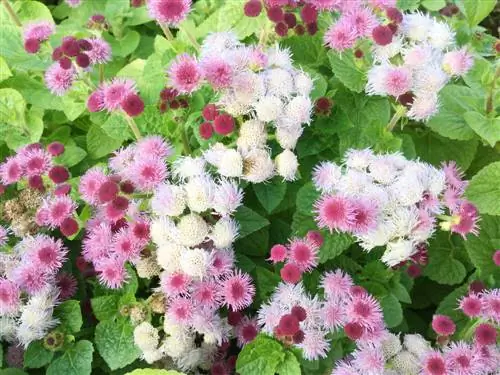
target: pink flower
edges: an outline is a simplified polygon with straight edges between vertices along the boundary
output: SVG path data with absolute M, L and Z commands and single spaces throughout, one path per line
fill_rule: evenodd
M 176 59 L 170 66 L 167 73 L 170 79 L 170 84 L 180 93 L 191 93 L 198 89 L 203 77 L 203 72 L 197 63 L 196 59 L 186 54 L 182 54 L 176 58 Z
M 102 258 L 95 264 L 95 268 L 98 273 L 98 276 L 100 283 L 111 289 L 117 289 L 122 287 L 128 277 L 123 261 L 116 258 Z
M 92 92 L 89 96 L 87 100 L 87 109 L 91 112 L 96 112 L 100 111 L 104 109 L 104 95 L 103 90 L 100 88 Z
M 133 146 L 127 147 L 114 152 L 114 156 L 110 158 L 108 163 L 110 168 L 115 172 L 119 174 L 124 174 L 131 166 L 134 160 L 135 154 L 135 149 Z
M 87 235 L 83 241 L 83 252 L 82 254 L 85 260 L 89 262 L 97 262 L 103 258 L 107 257 L 109 250 L 112 245 L 112 240 L 113 234 L 110 225 L 104 223 L 100 223 L 94 227 L 89 229 Z
M 352 203 L 348 198 L 337 195 L 327 195 L 322 197 L 315 203 L 316 213 L 316 221 L 319 227 L 323 228 L 327 227 L 331 232 L 334 230 L 347 231 L 353 223 L 354 217 L 354 208 Z
M 51 168 L 52 164 L 52 159 L 51 155 L 42 149 L 34 149 L 23 153 L 20 157 L 20 161 L 21 165 L 23 165 L 26 176 L 31 177 L 40 175 L 46 172 Z
M 469 317 L 476 317 L 480 315 L 481 314 L 482 306 L 482 302 L 479 296 L 473 293 L 469 294 L 469 295 L 464 297 L 460 300 L 459 307 L 463 312 L 463 313 Z
M 463 342 L 452 342 L 449 347 L 445 352 L 445 360 L 447 373 L 455 375 L 472 375 L 481 374 L 483 369 L 482 363 L 477 351 L 465 343 Z
M 270 256 L 268 260 L 269 260 L 274 263 L 282 262 L 286 260 L 287 256 L 287 248 L 284 246 L 280 244 L 276 244 L 271 248 L 270 252 Z
M 301 344 L 297 345 L 303 350 L 303 355 L 305 359 L 309 360 L 313 360 L 326 357 L 330 346 L 328 342 L 325 338 L 325 334 L 323 331 L 312 329 L 304 329 L 304 338 Z
M 155 157 L 141 157 L 136 159 L 127 172 L 127 176 L 134 185 L 139 189 L 143 191 L 150 191 L 154 189 L 163 182 L 168 175 L 167 167 L 165 163 L 162 159 Z
M 288 257 L 291 262 L 298 266 L 299 270 L 302 272 L 306 272 L 311 270 L 318 265 L 318 249 L 315 245 L 305 240 L 299 239 L 295 239 L 290 242 L 289 247 Z
M 204 75 L 206 79 L 212 87 L 216 90 L 226 88 L 231 85 L 234 72 L 231 66 L 228 62 L 223 59 L 216 56 L 211 56 L 203 60 L 201 65 Z
M 137 157 L 149 157 L 166 158 L 174 154 L 174 149 L 172 145 L 168 142 L 164 140 L 161 136 L 156 136 L 152 136 L 144 137 L 136 143 L 136 153 Z
M 54 94 L 60 96 L 64 95 L 72 86 L 77 74 L 75 69 L 71 66 L 69 69 L 65 69 L 61 68 L 58 62 L 56 62 L 50 66 L 45 73 L 45 83 L 48 89 Z
M 61 240 L 57 240 L 45 235 L 39 235 L 34 238 L 34 242 L 26 256 L 36 265 L 40 272 L 46 273 L 48 274 L 57 272 L 59 270 L 66 259 L 67 251 Z
M 355 30 L 350 23 L 344 21 L 340 21 L 335 24 L 331 25 L 325 33 L 324 38 L 324 42 L 328 47 L 336 50 L 340 52 L 353 47 L 356 41 L 357 34 Z
M 322 235 L 319 231 L 313 230 L 311 230 L 307 232 L 306 237 L 307 241 L 308 241 L 313 244 L 317 247 L 321 247 L 324 241 L 324 239 Z
M 42 206 L 42 210 L 46 210 L 47 215 L 46 220 L 46 225 L 50 227 L 59 227 L 65 219 L 71 217 L 74 213 L 76 209 L 76 205 L 74 201 L 68 196 L 56 196 L 48 200 L 45 201 Z
M 404 94 L 410 90 L 412 86 L 412 76 L 410 71 L 404 67 L 396 67 L 392 66 L 384 70 L 385 75 L 384 80 L 385 91 L 390 95 L 396 97 Z
M 481 294 L 482 308 L 482 316 L 488 319 L 490 319 L 498 323 L 500 322 L 500 289 L 492 289 Z
M 119 260 L 126 261 L 138 261 L 142 247 L 133 237 L 128 229 L 122 228 L 113 236 L 112 251 Z
M 48 278 L 45 273 L 41 272 L 37 264 L 32 263 L 28 263 L 15 269 L 13 273 L 13 280 L 20 288 L 26 292 L 31 295 L 36 293 L 42 290 L 46 286 L 48 282 Z
M 255 287 L 251 284 L 251 279 L 249 275 L 240 271 L 234 271 L 230 274 L 225 276 L 219 283 L 219 294 L 221 299 L 222 305 L 226 305 L 234 311 L 239 311 L 249 306 L 252 302 L 253 297 L 255 293 Z
M 129 79 L 121 78 L 115 78 L 110 82 L 104 83 L 101 88 L 102 92 L 103 105 L 104 109 L 110 112 L 120 108 L 122 102 L 125 98 L 131 94 L 137 94 L 137 92 L 134 81 Z
M 193 307 L 191 299 L 183 297 L 177 297 L 172 300 L 169 304 L 167 311 L 168 317 L 174 322 L 180 324 L 188 324 L 192 318 L 193 314 Z
M 443 70 L 449 74 L 453 76 L 462 76 L 466 74 L 474 64 L 474 60 L 472 55 L 464 48 L 463 49 L 448 52 L 444 55 L 443 60 Z
M 150 239 L 150 223 L 146 219 L 142 218 L 137 218 L 130 226 L 131 230 L 131 234 L 135 241 L 137 241 L 141 247 L 146 246 Z
M 14 183 L 20 180 L 23 176 L 23 168 L 20 162 L 20 158 L 16 156 L 11 156 L 13 157 L 8 157 L 4 163 L 0 164 L 0 179 L 1 183 L 5 185 L 9 185 Z
M 447 336 L 451 335 L 455 332 L 456 328 L 455 323 L 448 316 L 442 315 L 434 315 L 433 318 L 432 323 L 432 327 L 435 332 L 439 335 L 442 335 Z
M 283 281 L 287 283 L 292 283 L 294 284 L 300 281 L 302 275 L 298 266 L 292 263 L 288 263 L 284 265 L 284 266 L 280 271 L 280 275 Z
M 457 233 L 461 235 L 465 240 L 467 235 L 468 234 L 472 234 L 477 236 L 479 233 L 479 225 L 478 227 L 479 216 L 476 214 L 470 214 L 470 211 L 462 210 L 460 205 L 459 211 L 459 215 L 455 216 L 456 221 L 452 222 L 451 228 L 451 232 Z
M 158 22 L 170 26 L 176 26 L 185 19 L 190 10 L 192 0 L 148 0 L 147 7 L 150 17 L 154 19 Z
M 500 250 L 496 250 L 493 255 L 492 258 L 493 261 L 496 266 L 500 266 Z M 1 239 L 0 242 L 1 244 Z M 1 234 L 0 236 L 1 238 Z
M 320 11 L 324 11 L 326 10 L 328 11 L 339 10 L 343 3 L 343 1 L 341 0 L 310 0 L 309 3 L 311 3 L 314 7 Z M 358 5 L 357 4 L 353 4 L 353 7 Z
M 363 295 L 365 296 L 356 297 L 347 303 L 345 310 L 345 314 L 351 323 L 356 323 L 366 328 L 374 327 L 382 321 L 383 317 L 381 308 L 379 303 L 373 296 L 369 295 Z
M 20 292 L 18 286 L 12 281 L 4 278 L 0 278 L 0 316 L 10 315 L 16 313 L 18 308 L 20 296 Z
M 451 161 L 447 163 L 442 163 L 442 170 L 445 174 L 446 183 L 459 192 L 463 192 L 467 186 L 467 181 L 464 181 L 463 178 L 464 175 L 459 166 L 457 166 L 455 161 Z
M 374 27 L 378 25 L 377 19 L 373 13 L 368 8 L 360 7 L 352 7 L 346 14 L 342 16 L 342 22 L 349 24 L 356 34 L 356 37 L 365 37 L 370 35 Z
M 330 330 L 333 331 L 341 327 L 343 327 L 347 320 L 345 313 L 343 304 L 337 299 L 336 299 L 326 301 L 322 307 L 321 312 L 321 318 L 325 327 Z
M 367 374 L 373 374 L 384 373 L 385 361 L 383 353 L 379 348 L 367 346 L 357 350 L 353 354 L 353 359 L 352 364 L 360 373 Z
M 59 290 L 59 294 L 58 299 L 61 300 L 66 300 L 74 296 L 77 290 L 77 281 L 74 276 L 70 274 L 65 272 L 60 272 L 56 277 L 56 284 Z
M 322 276 L 321 281 L 321 286 L 323 289 L 325 294 L 328 298 L 339 299 L 343 299 L 351 294 L 351 287 L 354 285 L 351 277 L 338 268 L 335 272 L 327 272 Z
M 422 359 L 421 366 L 422 375 L 447 375 L 445 361 L 441 353 L 433 350 L 426 353 Z
M 374 8 L 386 9 L 389 8 L 395 8 L 397 3 L 396 0 L 368 0 L 368 3 Z
M 215 309 L 219 307 L 220 303 L 219 297 L 217 294 L 217 283 L 213 281 L 202 281 L 194 284 L 192 290 L 192 298 L 196 306 L 202 306 L 211 309 Z
M 492 345 L 496 343 L 497 333 L 496 328 L 491 325 L 486 323 L 482 323 L 477 326 L 474 335 L 476 343 L 481 346 Z
M 191 278 L 187 275 L 180 272 L 175 273 L 171 274 L 162 273 L 160 283 L 162 291 L 169 297 L 175 297 L 181 294 L 188 295 L 188 290 L 191 283 Z
M 26 41 L 30 39 L 35 39 L 40 42 L 42 42 L 49 39 L 51 35 L 55 33 L 55 26 L 52 22 L 44 21 L 38 21 L 40 22 L 32 23 L 28 24 L 23 27 L 23 40 Z
M 97 167 L 93 167 L 86 172 L 80 179 L 79 185 L 78 189 L 81 196 L 86 202 L 94 205 L 99 202 L 98 192 L 102 184 L 106 182 L 108 179 L 101 168 Z
M 212 254 L 212 262 L 211 266 L 209 270 L 210 275 L 217 277 L 226 275 L 231 272 L 234 265 L 234 255 L 232 250 L 215 250 Z
M 112 52 L 110 46 L 104 39 L 100 38 L 90 38 L 86 40 L 91 44 L 92 48 L 88 51 L 85 52 L 88 56 L 92 65 L 97 64 L 104 64 L 111 61 Z
M 353 367 L 352 368 L 351 364 L 344 361 L 340 361 L 336 363 L 331 375 L 359 375 L 358 371 Z
M 367 233 L 377 227 L 377 219 L 379 211 L 375 202 L 370 200 L 357 199 L 357 200 L 353 201 L 353 220 L 350 226 L 350 231 L 357 235 L 362 235 Z
M 238 345 L 241 347 L 247 344 L 253 340 L 257 336 L 259 329 L 256 319 L 251 319 L 245 316 L 235 328 L 235 331 L 237 338 Z

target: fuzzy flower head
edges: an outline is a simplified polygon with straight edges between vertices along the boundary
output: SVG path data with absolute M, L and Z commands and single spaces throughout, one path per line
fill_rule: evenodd
M 104 258 L 94 265 L 98 273 L 98 277 L 100 282 L 107 287 L 111 289 L 117 289 L 123 286 L 127 279 L 128 275 L 124 265 L 123 261 L 116 258 Z
M 52 22 L 44 21 L 38 21 L 40 22 L 32 23 L 28 24 L 23 27 L 23 38 L 25 42 L 30 39 L 34 39 L 41 42 L 48 40 L 52 34 L 54 34 L 55 30 L 55 26 Z
M 119 109 L 121 105 L 125 98 L 132 94 L 137 94 L 135 82 L 129 79 L 121 78 L 114 78 L 111 82 L 107 82 L 103 84 L 99 90 L 102 94 L 102 102 L 103 108 L 110 112 Z
M 354 219 L 354 208 L 351 201 L 347 198 L 339 195 L 328 195 L 323 197 L 315 203 L 316 213 L 316 220 L 320 228 L 328 228 L 331 232 L 334 230 L 348 230 L 352 224 Z
M 186 54 L 183 54 L 178 56 L 174 62 L 170 66 L 167 73 L 168 74 L 171 86 L 175 88 L 180 93 L 188 94 L 198 89 L 203 77 L 203 72 L 195 58 L 192 57 Z
M 159 23 L 174 27 L 184 20 L 189 12 L 193 0 L 151 0 L 147 2 L 147 6 L 148 12 L 151 18 L 155 19 Z
M 23 177 L 24 173 L 23 166 L 19 157 L 17 156 L 11 156 L 6 159 L 0 166 L 0 181 L 5 185 L 9 185 L 14 183 L 18 181 Z
M 16 313 L 17 311 L 20 300 L 20 291 L 18 286 L 14 282 L 7 279 L 0 278 L 0 316 L 4 316 Z
M 316 267 L 318 263 L 318 247 L 314 244 L 306 240 L 298 239 L 293 239 L 288 246 L 288 257 L 289 261 L 297 265 L 300 271 L 303 272 L 309 271 Z
M 356 41 L 357 37 L 357 31 L 350 22 L 348 22 L 344 21 L 340 21 L 332 25 L 325 33 L 324 38 L 324 42 L 326 46 L 337 51 L 341 52 L 345 50 L 353 47 Z
M 99 64 L 104 64 L 111 61 L 112 55 L 111 47 L 108 42 L 101 38 L 90 38 L 86 40 L 91 44 L 92 48 L 86 52 L 92 65 Z
M 54 94 L 60 96 L 64 95 L 72 86 L 77 74 L 75 69 L 72 66 L 68 69 L 62 69 L 58 62 L 56 62 L 50 66 L 45 73 L 45 83 L 48 89 Z
M 255 291 L 255 287 L 252 285 L 250 275 L 238 271 L 234 271 L 234 272 L 224 277 L 219 284 L 219 291 L 222 304 L 228 306 L 234 311 L 238 311 L 247 307 L 251 304 Z

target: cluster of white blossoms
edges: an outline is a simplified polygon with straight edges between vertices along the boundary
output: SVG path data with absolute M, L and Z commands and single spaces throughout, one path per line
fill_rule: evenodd
M 232 245 L 238 234 L 238 224 L 231 216 L 242 203 L 243 193 L 236 183 L 225 178 L 215 179 L 207 172 L 205 159 L 198 157 L 181 157 L 173 163 L 172 178 L 157 186 L 150 201 L 151 217 L 150 231 L 152 240 L 156 246 L 156 261 L 160 269 L 160 287 L 156 290 L 165 297 L 165 310 L 162 327 L 153 327 L 149 322 L 143 322 L 135 328 L 134 337 L 136 345 L 140 348 L 146 361 L 150 363 L 166 358 L 174 362 L 175 366 L 184 371 L 200 368 L 210 369 L 215 353 L 236 334 L 225 317 L 220 314 L 220 308 L 226 307 L 231 311 L 239 311 L 250 305 L 255 291 L 249 276 L 234 268 L 234 254 Z
M 221 174 L 230 177 L 238 177 L 254 183 L 265 181 L 277 174 L 287 181 L 295 180 L 298 166 L 297 158 L 293 151 L 303 131 L 303 125 L 310 123 L 313 104 L 309 96 L 313 86 L 313 81 L 307 73 L 294 67 L 289 49 L 274 46 L 266 50 L 257 45 L 246 46 L 239 42 L 233 33 L 214 33 L 204 40 L 200 57 L 200 64 L 207 78 L 219 95 L 216 107 L 232 116 L 240 118 L 237 128 L 236 150 L 216 144 L 209 151 L 208 161 L 219 169 Z M 272 160 L 267 143 L 269 137 L 275 138 L 283 151 Z M 226 71 L 224 84 L 217 86 L 210 81 L 212 71 L 221 72 Z M 217 119 L 214 129 L 217 133 Z M 271 129 L 274 129 L 274 135 L 270 135 Z
M 436 230 L 437 218 L 445 220 L 441 224 L 441 228 L 464 235 L 470 233 L 477 234 L 476 224 L 478 219 L 477 210 L 471 203 L 462 198 L 463 191 L 468 181 L 462 181 L 460 172 L 453 162 L 438 169 L 425 162 L 408 160 L 401 153 L 392 153 L 376 155 L 370 149 L 358 150 L 347 150 L 342 167 L 331 162 L 323 162 L 316 166 L 313 172 L 313 182 L 322 195 L 315 204 L 318 227 L 352 234 L 365 251 L 370 251 L 376 247 L 386 247 L 381 260 L 389 266 L 395 266 L 417 256 L 422 247 Z M 444 217 L 445 208 L 452 213 L 452 217 Z
M 451 27 L 445 21 L 439 21 L 433 17 L 419 12 L 402 14 L 402 21 L 388 44 L 375 44 L 373 50 L 374 64 L 368 73 L 368 80 L 365 91 L 370 95 L 392 96 L 408 107 L 407 116 L 413 120 L 424 121 L 435 115 L 439 109 L 439 102 L 438 93 L 452 78 L 465 75 L 473 64 L 473 56 L 464 48 L 459 49 L 455 47 L 455 35 Z

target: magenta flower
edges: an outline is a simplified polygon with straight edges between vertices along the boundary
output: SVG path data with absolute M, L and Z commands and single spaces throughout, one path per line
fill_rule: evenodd
M 172 145 L 168 142 L 164 140 L 161 136 L 148 136 L 138 141 L 136 145 L 136 149 L 137 157 L 149 157 L 166 158 L 174 154 L 174 149 Z
M 75 80 L 77 75 L 76 70 L 72 66 L 68 69 L 62 69 L 58 62 L 56 62 L 50 66 L 45 73 L 45 83 L 48 89 L 54 94 L 60 96 L 64 95 L 72 86 Z
M 365 296 L 355 297 L 347 303 L 345 311 L 347 317 L 351 323 L 357 323 L 363 327 L 368 328 L 375 327 L 383 318 L 382 311 L 380 305 L 376 299 L 370 295 L 363 295 Z
M 256 337 L 259 332 L 259 328 L 256 319 L 251 319 L 245 316 L 235 328 L 235 331 L 237 338 L 238 345 L 241 347 L 249 343 Z
M 288 259 L 297 266 L 301 272 L 306 272 L 310 271 L 317 266 L 318 262 L 318 247 L 314 245 L 310 242 L 305 240 L 299 239 L 294 239 L 289 243 Z
M 447 375 L 446 368 L 446 364 L 444 359 L 441 353 L 433 350 L 426 353 L 423 358 L 421 363 L 422 371 L 422 375 Z
M 20 292 L 18 286 L 12 281 L 4 278 L 0 278 L 0 316 L 10 315 L 16 313 L 18 308 L 20 296 Z
M 95 205 L 99 202 L 98 192 L 102 184 L 108 180 L 101 168 L 97 167 L 94 167 L 85 172 L 85 174 L 80 178 L 79 187 L 78 185 L 79 192 L 83 200 L 85 200 L 87 203 Z
M 190 286 L 192 281 L 189 276 L 180 272 L 175 273 L 171 274 L 162 273 L 160 283 L 161 289 L 165 295 L 172 298 L 181 295 L 187 295 Z
M 176 26 L 185 19 L 190 10 L 192 0 L 148 0 L 147 7 L 150 17 L 154 19 L 161 24 L 165 24 L 169 26 Z
M 347 231 L 352 225 L 354 221 L 354 208 L 352 203 L 348 198 L 337 195 L 325 195 L 318 200 L 315 204 L 316 214 L 315 218 L 320 228 L 328 228 L 331 232 L 334 230 Z
M 167 73 L 168 74 L 171 86 L 175 88 L 180 93 L 184 93 L 188 94 L 198 89 L 203 78 L 203 72 L 195 58 L 192 57 L 186 54 L 179 55 L 170 66 Z
M 217 309 L 220 305 L 220 301 L 219 297 L 217 293 L 217 283 L 214 281 L 201 281 L 195 283 L 192 288 L 192 297 L 193 301 L 196 306 L 201 306 L 206 307 L 210 309 Z
M 451 335 L 455 332 L 456 328 L 455 323 L 448 316 L 442 315 L 434 315 L 433 318 L 432 323 L 432 327 L 435 332 L 439 335 L 442 335 L 447 336 Z
M 133 94 L 137 94 L 135 83 L 133 80 L 122 78 L 115 78 L 110 82 L 104 83 L 99 90 L 102 91 L 103 108 L 108 111 L 111 112 L 120 108 L 122 102 L 128 95 Z
M 111 289 L 117 289 L 123 286 L 128 276 L 127 272 L 122 261 L 116 258 L 102 258 L 95 264 L 95 268 L 98 273 L 98 276 L 100 283 Z
M 112 53 L 110 45 L 104 39 L 100 38 L 90 38 L 86 40 L 91 44 L 91 48 L 89 51 L 85 51 L 90 60 L 90 64 L 94 65 L 95 64 L 104 64 L 110 61 L 112 57 Z
M 227 306 L 236 312 L 249 306 L 252 302 L 253 297 L 255 293 L 255 288 L 252 284 L 251 279 L 249 275 L 240 271 L 233 271 L 232 273 L 224 277 L 219 283 L 219 293 L 222 304 Z
M 61 240 L 57 240 L 45 235 L 39 235 L 34 238 L 34 241 L 27 253 L 25 253 L 23 258 L 34 263 L 41 273 L 53 274 L 61 268 L 66 258 L 68 252 Z
M 23 165 L 25 174 L 29 177 L 36 176 L 43 174 L 51 168 L 52 164 L 52 157 L 49 153 L 42 149 L 33 149 L 19 154 L 20 160 L 21 165 Z
M 127 173 L 127 176 L 132 183 L 140 190 L 145 191 L 149 191 L 153 190 L 163 182 L 168 175 L 167 167 L 163 159 L 156 157 L 138 157 L 130 167 L 130 169 Z
M 20 158 L 16 156 L 8 157 L 4 163 L 0 164 L 0 179 L 1 183 L 5 185 L 9 185 L 19 181 L 23 176 L 23 167 L 20 161 Z
M 331 25 L 325 33 L 324 38 L 324 42 L 326 46 L 330 48 L 341 52 L 345 50 L 353 47 L 356 41 L 356 37 L 357 35 L 356 31 L 349 22 L 341 21 Z
M 193 306 L 191 298 L 181 297 L 177 297 L 172 299 L 169 304 L 167 310 L 167 315 L 169 319 L 176 323 L 185 325 L 189 324 L 192 318 L 193 314 Z
M 65 272 L 60 272 L 56 277 L 56 284 L 59 289 L 59 293 L 58 300 L 66 300 L 74 296 L 77 290 L 77 285 L 78 287 L 77 281 L 74 276 L 70 274 Z

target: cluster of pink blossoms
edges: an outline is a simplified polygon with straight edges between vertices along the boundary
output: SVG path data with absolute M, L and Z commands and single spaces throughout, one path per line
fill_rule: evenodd
M 268 303 L 262 305 L 258 314 L 258 322 L 262 327 L 262 331 L 275 337 L 289 345 L 294 345 L 302 349 L 304 358 L 308 360 L 313 360 L 326 357 L 330 347 L 327 337 L 327 333 L 343 330 L 346 336 L 360 345 L 376 345 L 381 343 L 388 333 L 385 328 L 381 306 L 364 288 L 354 285 L 352 278 L 340 270 L 323 274 L 321 281 L 321 286 L 324 291 L 324 299 L 309 296 L 305 291 L 302 283 L 295 284 L 283 283 L 279 285 Z
M 55 26 L 53 22 L 45 21 L 40 21 L 28 24 L 23 27 L 23 37 L 24 47 L 27 53 L 35 53 L 39 51 L 41 44 L 49 39 L 51 35 L 55 33 Z
M 115 78 L 111 81 L 102 83 L 99 88 L 90 95 L 87 101 L 87 107 L 90 112 L 97 112 L 103 110 L 110 112 L 121 110 L 125 112 L 128 116 L 135 117 L 140 115 L 144 110 L 144 102 L 138 94 L 135 82 L 133 80 L 122 78 Z
M 331 162 L 323 162 L 316 166 L 313 172 L 313 182 L 322 195 L 315 204 L 317 224 L 321 228 L 326 228 L 331 232 L 335 231 L 349 233 L 353 235 L 364 250 L 369 251 L 376 247 L 385 246 L 386 248 L 381 260 L 390 266 L 399 265 L 417 254 L 431 237 L 437 228 L 436 222 L 439 216 L 441 229 L 460 234 L 465 239 L 467 234 L 478 234 L 477 223 L 479 219 L 477 208 L 463 197 L 467 181 L 462 180 L 462 174 L 454 162 L 444 164 L 440 170 L 424 162 L 407 160 L 404 156 L 398 153 L 376 155 L 370 149 L 352 150 L 346 152 L 343 167 Z M 446 209 L 451 216 L 443 215 Z M 418 259 L 412 259 L 418 263 Z
M 57 320 L 52 317 L 53 309 L 57 302 L 71 297 L 76 292 L 76 281 L 72 276 L 60 272 L 61 268 L 67 257 L 67 250 L 63 245 L 62 241 L 43 234 L 25 237 L 9 251 L 0 253 L 0 338 L 12 343 L 17 343 L 26 347 L 30 342 L 43 338 L 49 330 L 58 324 Z
M 165 25 L 171 27 L 175 27 L 185 19 L 191 8 L 192 0 L 148 0 L 146 4 L 149 16 L 155 20 L 161 25 Z
M 465 337 L 468 341 L 463 340 L 457 341 L 451 340 L 451 335 L 455 334 L 456 326 L 449 317 L 441 315 L 435 315 L 431 326 L 438 335 L 437 341 L 438 347 L 433 349 L 431 343 L 418 334 L 405 334 L 401 343 L 400 337 L 394 334 L 388 334 L 382 342 L 377 345 L 358 345 L 355 351 L 346 358 L 335 365 L 332 375 L 359 375 L 369 373 L 375 375 L 482 375 L 495 374 L 498 369 L 498 362 L 500 358 L 500 352 L 496 344 L 498 325 L 500 321 L 500 294 L 498 288 L 477 293 L 472 292 L 467 296 L 462 298 L 459 305 L 464 314 L 473 319 L 478 319 L 474 324 L 473 338 Z
M 79 226 L 74 217 L 76 205 L 69 195 L 71 187 L 67 182 L 70 176 L 68 169 L 61 165 L 54 165 L 54 158 L 64 153 L 64 145 L 58 142 L 53 142 L 44 149 L 42 145 L 38 143 L 27 145 L 17 151 L 16 155 L 7 158 L 5 162 L 0 165 L 0 180 L 3 185 L 10 185 L 25 180 L 30 188 L 46 195 L 40 207 L 38 207 L 35 219 L 35 223 L 40 226 L 47 226 L 52 229 L 59 228 L 62 234 L 68 237 L 74 234 L 78 231 Z

